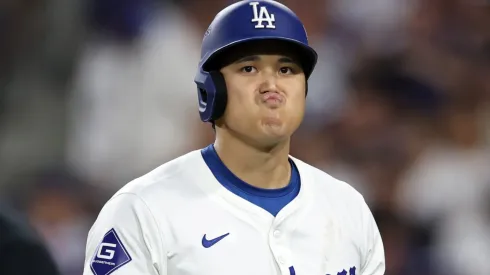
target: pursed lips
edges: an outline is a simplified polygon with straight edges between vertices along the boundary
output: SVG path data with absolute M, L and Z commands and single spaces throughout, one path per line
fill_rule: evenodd
M 261 97 L 263 103 L 266 103 L 274 105 L 278 105 L 284 102 L 284 97 L 280 94 L 276 92 L 265 92 Z

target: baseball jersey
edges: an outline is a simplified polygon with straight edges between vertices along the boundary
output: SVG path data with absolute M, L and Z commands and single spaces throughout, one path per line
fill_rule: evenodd
M 132 275 L 136 274 L 165 275 L 251 275 L 383 275 L 385 270 L 384 249 L 378 229 L 371 213 L 362 196 L 349 185 L 297 159 L 290 157 L 301 179 L 301 187 L 296 195 L 274 215 L 265 208 L 244 198 L 221 183 L 207 164 L 201 151 L 197 150 L 164 164 L 147 174 L 130 182 L 117 192 L 104 206 L 88 234 L 84 275 Z

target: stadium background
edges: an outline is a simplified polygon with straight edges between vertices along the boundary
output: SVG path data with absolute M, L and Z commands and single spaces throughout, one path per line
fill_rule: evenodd
M 292 154 L 353 185 L 365 196 L 374 213 L 384 240 L 387 262 L 387 275 L 437 275 L 490 274 L 490 127 L 490 2 L 481 0 L 281 0 L 295 11 L 305 23 L 313 46 L 320 54 L 319 64 L 311 79 L 306 120 L 293 139 Z M 0 198 L 24 213 L 43 237 L 53 257 L 66 275 L 81 275 L 87 232 L 104 202 L 125 183 L 174 157 L 212 142 L 213 131 L 198 119 L 196 90 L 193 82 L 202 35 L 215 13 L 231 0 L 19 0 L 0 3 Z

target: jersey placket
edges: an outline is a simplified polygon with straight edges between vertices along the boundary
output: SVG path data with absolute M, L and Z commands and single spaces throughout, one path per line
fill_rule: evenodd
M 269 246 L 283 275 L 294 275 L 294 262 L 291 243 L 291 239 L 293 236 L 299 221 L 301 220 L 301 213 L 300 209 L 306 207 L 309 201 L 310 191 L 310 179 L 307 173 L 300 171 L 301 183 L 302 183 L 300 191 L 297 197 L 280 211 L 274 219 L 269 231 Z M 301 169 L 299 165 L 297 169 Z

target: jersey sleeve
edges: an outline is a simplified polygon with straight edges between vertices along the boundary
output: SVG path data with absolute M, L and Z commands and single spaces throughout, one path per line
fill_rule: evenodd
M 166 255 L 161 234 L 156 221 L 145 202 L 135 194 L 119 194 L 108 201 L 99 214 L 97 219 L 89 232 L 87 242 L 83 275 L 132 275 L 136 274 L 155 275 L 166 275 Z
M 371 211 L 363 199 L 363 208 L 362 212 L 364 227 L 363 225 L 364 230 L 363 234 L 364 234 L 365 245 L 364 249 L 362 266 L 360 275 L 385 275 L 385 256 L 383 244 L 379 230 Z

